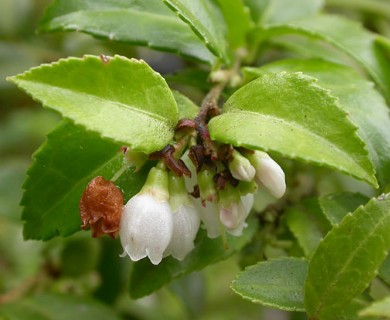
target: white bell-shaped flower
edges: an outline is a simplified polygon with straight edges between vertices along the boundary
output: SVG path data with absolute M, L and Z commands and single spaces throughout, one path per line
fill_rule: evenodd
M 232 157 L 233 157 L 231 161 L 229 163 L 229 169 L 233 177 L 238 180 L 243 181 L 251 181 L 254 177 L 256 172 L 254 167 L 251 164 L 249 160 L 242 155 L 236 150 L 234 149 Z
M 247 210 L 240 196 L 238 189 L 231 186 L 227 185 L 225 189 L 220 191 L 219 212 L 220 219 L 222 223 L 225 227 L 227 232 L 233 235 L 241 235 L 243 229 L 246 225 L 245 220 L 247 217 L 250 210 L 251 209 Z
M 187 193 L 185 186 L 184 179 L 180 177 L 171 176 L 169 188 L 170 192 L 170 205 L 173 212 L 173 232 L 171 240 L 166 250 L 164 255 L 168 255 L 170 254 L 175 258 L 182 261 L 194 247 L 194 241 L 200 225 L 200 219 L 199 215 Z
M 248 159 L 254 167 L 256 171 L 255 179 L 258 184 L 263 186 L 276 198 L 282 197 L 286 190 L 285 175 L 282 169 L 266 152 L 256 151 L 252 154 L 248 155 Z
M 239 224 L 233 229 L 226 229 L 228 233 L 234 236 L 241 236 L 243 231 L 247 226 L 247 224 L 245 220 L 249 214 L 253 206 L 254 200 L 254 195 L 252 194 L 248 194 L 244 196 L 241 196 L 241 201 L 244 206 L 245 210 L 245 217 L 240 224 Z
M 212 239 L 219 237 L 222 233 L 223 227 L 219 218 L 217 206 L 214 202 L 206 202 L 208 201 L 202 203 L 200 199 L 196 199 L 195 202 L 196 207 L 200 215 L 203 225 L 207 232 L 207 236 Z
M 173 231 L 173 221 L 172 212 L 169 204 L 168 181 L 168 177 L 167 173 L 164 169 L 156 168 L 152 168 L 148 176 L 146 183 L 140 192 L 129 200 L 124 209 L 121 220 L 120 229 L 120 237 L 124 252 L 122 256 L 129 255 L 132 261 L 137 261 L 148 256 L 151 262 L 156 265 L 161 262 L 163 255 L 171 240 Z

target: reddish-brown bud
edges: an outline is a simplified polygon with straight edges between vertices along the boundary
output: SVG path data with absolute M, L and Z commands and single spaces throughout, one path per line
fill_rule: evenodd
M 92 233 L 92 237 L 97 237 L 106 234 L 115 239 L 119 231 L 121 216 L 123 209 L 123 201 L 124 203 L 122 192 L 112 182 L 107 180 L 100 176 L 98 176 L 91 180 L 84 192 L 81 198 L 79 206 L 81 219 L 83 223 L 81 227 L 82 229 L 86 229 L 90 226 Z

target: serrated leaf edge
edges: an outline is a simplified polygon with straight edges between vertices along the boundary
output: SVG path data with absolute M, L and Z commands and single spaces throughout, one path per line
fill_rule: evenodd
M 132 45 L 136 45 L 148 47 L 155 50 L 177 54 L 185 58 L 210 65 L 214 64 L 214 59 L 202 59 L 201 56 L 187 54 L 179 49 L 175 50 L 175 49 L 162 46 L 155 45 L 147 40 L 143 41 L 139 41 L 125 40 L 116 39 L 115 32 L 103 32 L 100 30 L 92 28 L 81 28 L 76 24 L 72 24 L 62 25 L 55 28 L 49 28 L 48 26 L 50 21 L 55 19 L 50 19 L 39 26 L 37 30 L 40 33 L 46 32 L 47 33 L 52 33 L 64 30 L 65 31 L 70 31 L 81 32 L 92 36 L 99 39 L 103 39 L 113 41 L 117 41 L 122 43 L 126 43 Z M 162 19 L 166 19 L 168 20 L 175 21 L 174 17 L 165 16 L 159 15 L 155 13 L 147 13 L 153 16 L 157 16 Z M 82 11 L 81 9 L 80 11 L 76 11 L 63 16 L 71 15 Z M 136 12 L 137 10 L 128 9 L 119 10 L 122 12 L 123 10 Z M 120 11 L 112 9 L 104 11 L 106 12 Z M 205 48 L 206 50 L 211 51 L 206 45 Z M 53 2 L 50 6 L 54 6 Z M 209 52 L 214 55 L 216 55 L 212 52 Z M 210 58 L 213 56 L 210 54 Z
M 23 195 L 20 204 L 23 208 L 21 216 L 22 221 L 24 226 L 26 222 L 25 217 L 26 211 L 25 194 L 27 190 L 30 185 L 32 178 L 31 176 L 36 168 L 36 164 L 40 161 L 42 152 L 45 152 L 45 148 L 49 145 L 52 136 L 56 134 L 57 129 L 58 129 L 65 125 L 66 122 L 75 123 L 71 120 L 66 118 L 60 122 L 51 132 L 47 134 L 45 140 L 36 151 L 32 154 L 32 162 L 30 166 L 26 172 L 26 179 L 22 185 Z M 61 234 L 61 229 L 57 229 L 54 233 L 50 234 L 45 237 L 27 237 L 23 230 L 23 235 L 25 240 L 31 239 L 40 240 L 47 240 L 59 235 L 66 236 L 71 234 Z M 79 180 L 82 180 L 93 174 L 94 172 L 98 172 L 101 168 L 107 165 L 107 162 L 100 166 L 95 168 L 88 174 L 84 177 Z M 42 215 L 44 216 L 54 207 L 56 206 L 64 200 L 65 194 L 59 201 L 53 206 L 47 209 L 47 211 Z M 82 128 L 87 132 L 98 135 L 96 132 L 89 130 L 82 126 L 77 124 L 77 126 Z M 109 162 L 113 161 L 123 155 L 119 153 L 113 157 Z M 80 185 L 80 181 L 79 183 L 74 185 L 70 190 L 72 190 Z M 118 151 L 119 151 L 120 147 L 118 144 Z M 42 220 L 43 218 L 39 219 Z M 81 226 L 81 219 L 80 224 Z
M 101 58 L 93 55 L 85 55 L 81 58 L 74 57 L 62 58 L 55 62 L 51 63 L 45 63 L 39 66 L 30 69 L 22 73 L 12 76 L 7 77 L 6 80 L 11 82 L 20 87 L 19 82 L 30 82 L 30 80 L 24 80 L 23 77 L 27 77 L 35 71 L 44 69 L 46 68 L 51 69 L 64 64 L 74 62 L 81 63 L 90 59 L 97 61 L 101 60 Z M 152 71 L 151 76 L 158 80 L 162 80 L 166 85 L 166 93 L 171 95 L 172 99 L 177 107 L 176 101 L 171 90 L 165 80 L 161 75 L 161 74 L 155 71 L 142 59 L 138 60 L 133 58 L 129 59 L 123 56 L 117 55 L 113 57 L 108 57 L 108 62 L 118 60 L 141 64 L 145 66 Z M 126 105 L 126 108 L 146 115 L 164 123 L 171 128 L 172 138 L 173 136 L 173 128 L 176 123 L 169 120 L 160 115 L 156 114 L 140 109 L 134 109 Z M 108 136 L 98 131 L 88 129 L 84 124 L 79 122 L 75 119 L 68 119 L 72 122 L 82 127 L 87 131 L 97 133 L 101 137 L 116 143 L 123 144 L 132 147 L 132 145 L 124 141 L 121 141 Z M 58 111 L 47 104 L 45 100 L 34 97 L 33 95 L 21 88 L 28 95 L 35 101 L 39 102 L 44 107 L 55 111 L 62 115 L 62 112 Z M 83 95 L 95 97 L 94 99 L 106 101 L 100 97 L 81 92 Z M 123 105 L 121 102 L 113 101 L 109 103 L 112 103 L 119 106 Z M 176 113 L 178 121 L 178 109 Z M 138 148 L 135 148 L 140 151 L 145 151 Z M 69 90 L 65 88 L 60 88 L 63 90 Z M 49 84 L 43 83 L 44 85 Z
M 299 79 L 307 83 L 308 87 L 316 88 L 314 89 L 325 94 L 327 98 L 338 111 L 343 114 L 348 121 L 354 136 L 364 152 L 365 157 L 371 173 L 370 179 L 364 179 L 377 189 L 379 186 L 375 175 L 376 171 L 372 163 L 370 155 L 367 146 L 358 133 L 358 128 L 346 111 L 344 111 L 339 102 L 339 98 L 332 95 L 331 90 L 322 87 L 318 85 L 318 79 L 307 75 L 302 72 L 296 72 L 290 73 L 282 70 L 281 72 L 273 73 L 266 72 L 252 81 L 262 78 L 265 78 L 272 74 L 276 76 L 287 75 L 289 79 L 295 76 Z M 272 151 L 285 157 L 297 159 L 307 163 L 314 163 L 318 165 L 338 170 L 348 175 L 352 175 L 349 172 L 338 167 L 332 166 L 322 162 L 318 162 L 311 159 L 305 159 L 298 156 L 300 155 L 289 155 L 279 151 L 263 148 L 264 151 Z M 235 112 L 239 113 L 241 112 L 257 114 L 255 111 L 241 110 L 236 107 L 230 107 L 229 103 L 230 97 L 224 106 L 228 108 L 223 114 Z M 261 115 L 265 117 L 274 118 L 273 116 L 267 115 Z M 301 125 L 294 122 L 295 125 L 302 128 Z M 354 161 L 365 172 L 367 171 Z M 245 86 L 236 91 L 237 92 L 245 87 Z M 346 158 L 350 158 L 348 154 Z M 323 140 L 321 136 L 318 137 Z M 254 148 L 256 146 L 250 146 Z M 358 178 L 362 177 L 355 177 Z
M 168 0 L 162 0 L 170 9 L 176 13 L 181 20 L 185 22 L 198 37 L 203 41 L 205 45 L 214 55 L 223 60 L 227 60 L 226 59 L 222 51 L 221 53 L 209 40 L 206 34 L 205 34 L 199 30 L 196 26 L 192 21 L 192 20 L 182 13 L 179 7 L 175 5 L 172 1 Z
M 390 193 L 386 194 L 382 194 L 380 197 L 370 199 L 365 205 L 361 205 L 352 213 L 348 212 L 340 224 L 335 224 L 333 227 L 323 239 L 322 238 L 318 247 L 332 234 L 340 228 L 342 223 L 344 223 L 347 219 L 351 220 L 354 216 L 354 213 L 358 210 L 362 210 L 367 212 L 365 208 L 368 205 L 375 202 L 387 200 L 390 198 Z M 324 293 L 320 297 L 328 296 L 330 288 L 335 286 L 335 285 L 338 280 L 338 275 L 344 271 L 347 265 L 349 265 L 352 260 L 354 253 L 358 251 L 365 242 L 364 240 L 350 252 L 349 258 L 341 270 L 339 270 L 338 274 L 334 279 L 334 281 L 328 285 Z M 366 239 L 371 235 L 375 234 L 376 229 L 382 224 L 382 220 L 377 221 L 374 227 L 370 233 L 366 235 Z M 315 311 L 312 315 L 318 315 L 322 309 L 324 305 L 323 298 L 321 300 L 317 307 Z M 387 250 L 384 254 L 384 258 L 387 254 Z M 310 261 L 309 263 L 309 269 L 310 267 Z M 306 287 L 306 281 L 305 283 L 305 289 Z M 369 283 L 366 284 L 369 285 Z M 306 302 L 306 296 L 305 299 Z M 378 268 L 379 269 L 380 265 Z

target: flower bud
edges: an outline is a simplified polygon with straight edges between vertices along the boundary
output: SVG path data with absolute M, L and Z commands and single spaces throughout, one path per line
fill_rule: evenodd
M 212 202 L 216 200 L 217 194 L 214 181 L 213 180 L 213 175 L 209 170 L 205 169 L 199 172 L 197 178 L 198 176 L 198 183 L 200 192 L 200 196 L 203 202 L 204 201 L 208 201 Z
M 238 180 L 245 181 L 251 181 L 254 177 L 256 172 L 254 167 L 251 164 L 248 159 L 243 156 L 236 150 L 234 150 L 233 155 L 232 154 L 233 158 L 229 163 L 229 169 L 233 177 Z
M 245 220 L 249 212 L 244 205 L 239 194 L 239 190 L 229 185 L 223 190 L 220 190 L 219 196 L 220 196 L 219 206 L 219 210 L 220 220 L 227 230 L 227 232 L 231 233 L 235 235 L 241 234 L 243 229 L 245 225 Z
M 171 254 L 173 257 L 179 260 L 183 260 L 194 247 L 194 241 L 200 225 L 200 218 L 198 213 L 194 207 L 192 200 L 189 197 L 185 188 L 184 178 L 174 176 L 170 176 L 170 182 L 169 186 L 170 194 L 170 203 L 173 214 L 173 232 L 171 240 L 164 254 L 165 255 Z
M 173 229 L 173 223 L 172 212 L 169 204 L 168 181 L 168 174 L 164 169 L 156 168 L 152 168 L 149 173 L 146 183 L 138 194 L 131 198 L 125 206 L 122 216 L 120 228 L 120 237 L 122 245 L 125 251 L 122 256 L 128 254 L 133 261 L 137 261 L 148 256 L 151 262 L 156 265 L 161 262 L 163 255 L 171 240 Z
M 267 153 L 259 151 L 255 151 L 254 154 L 247 155 L 249 160 L 256 170 L 255 180 L 259 185 L 263 185 L 270 193 L 272 195 L 276 198 L 282 197 L 285 192 L 286 188 L 285 177 L 284 173 L 282 169 Z

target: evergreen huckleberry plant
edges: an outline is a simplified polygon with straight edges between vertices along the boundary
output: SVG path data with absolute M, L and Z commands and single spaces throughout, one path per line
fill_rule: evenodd
M 72 31 L 85 32 L 108 42 L 93 49 L 113 52 L 122 46 L 111 46 L 114 41 L 170 52 L 181 57 L 149 55 L 137 47 L 123 51 L 136 57 L 106 54 L 64 58 L 8 78 L 44 106 L 61 114 L 64 118 L 33 157 L 24 188 L 22 221 L 24 239 L 48 240 L 56 236 L 67 237 L 81 230 L 90 229 L 92 238 L 86 232 L 62 241 L 61 248 L 55 243 L 44 245 L 35 276 L 9 292 L 0 292 L 0 319 L 29 318 L 32 310 L 62 306 L 71 312 L 84 303 L 82 295 L 85 291 L 106 303 L 112 302 L 123 317 L 134 318 L 133 307 L 124 306 L 121 293 L 125 291 L 121 267 L 131 270 L 126 287 L 132 298 L 148 296 L 173 280 L 238 254 L 223 265 L 205 272 L 230 272 L 229 264 L 238 264 L 242 270 L 231 284 L 232 291 L 253 302 L 291 312 L 303 312 L 293 318 L 317 320 L 390 318 L 388 310 L 390 291 L 390 120 L 388 104 L 390 97 L 389 22 L 390 4 L 382 0 L 299 0 L 86 0 L 80 1 L 54 0 L 39 25 L 39 32 Z M 204 296 L 202 281 L 219 291 L 220 281 L 213 275 L 209 277 L 191 277 L 175 283 L 170 287 L 181 299 L 192 313 L 189 318 L 198 318 L 198 296 Z M 5 254 L 3 264 L 3 248 L 14 250 L 14 238 L 3 235 L 4 215 L 14 207 L 3 205 L 10 197 L 0 197 L 0 273 L 10 265 L 17 271 L 31 256 L 23 254 Z M 33 126 L 24 119 L 23 125 L 0 126 L 0 191 L 17 184 L 8 177 L 8 166 L 21 150 L 3 159 L 3 153 L 15 142 L 3 143 L 13 133 Z M 86 302 L 86 320 L 102 312 L 102 318 L 117 319 L 117 314 L 103 315 L 105 309 L 97 303 Z M 226 306 L 219 318 L 231 318 L 235 296 L 220 296 Z M 78 47 L 77 56 L 87 46 L 68 46 L 71 36 L 55 40 L 55 47 Z M 0 47 L 10 45 L 17 54 L 27 46 L 15 46 L 6 36 Z M 54 48 L 45 48 L 34 54 L 43 53 L 42 62 L 52 55 Z M 80 294 L 81 303 L 64 295 L 69 289 Z M 173 313 L 160 295 L 151 298 Z M 23 257 L 20 263 L 7 262 L 8 256 Z M 39 294 L 46 287 L 61 294 Z M 347 9 L 348 15 L 361 23 L 342 17 Z M 379 296 L 388 298 L 372 303 Z M 172 318 L 187 318 L 182 314 Z

